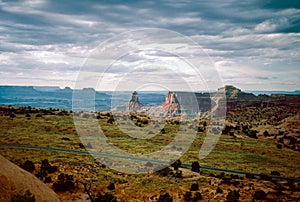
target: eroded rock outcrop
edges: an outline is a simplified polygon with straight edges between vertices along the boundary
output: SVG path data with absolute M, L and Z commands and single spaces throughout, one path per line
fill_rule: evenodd
M 166 94 L 166 98 L 165 100 L 161 105 L 161 110 L 165 113 L 167 113 L 173 115 L 180 111 L 180 106 L 177 99 L 175 92 L 168 92 L 167 96 Z
M 142 110 L 140 109 L 144 106 L 139 102 L 138 96 L 138 93 L 135 91 L 134 91 L 130 100 L 127 105 L 127 110 L 133 111 L 137 111 Z
M 45 184 L 38 179 L 33 175 L 17 166 L 6 159 L 0 155 L 0 201 L 9 201 L 13 195 L 18 194 L 23 195 L 28 189 L 35 198 L 35 202 L 59 202 L 60 200 L 56 193 Z
M 139 101 L 137 92 L 134 92 L 130 101 L 129 101 L 127 109 L 133 111 L 141 111 L 150 114 L 174 116 L 180 114 L 195 114 L 199 112 L 208 114 L 217 112 L 224 116 L 227 113 L 223 110 L 229 112 L 236 109 L 240 107 L 256 107 L 279 106 L 288 104 L 293 106 L 296 108 L 300 107 L 300 95 L 259 95 L 257 96 L 251 93 L 243 92 L 242 90 L 235 87 L 231 85 L 226 85 L 215 92 L 207 93 L 179 92 L 174 92 L 170 91 L 166 96 L 165 101 L 159 106 L 145 106 Z

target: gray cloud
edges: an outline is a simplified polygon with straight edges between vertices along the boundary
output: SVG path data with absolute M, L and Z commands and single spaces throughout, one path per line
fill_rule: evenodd
M 102 2 L 92 1 L 56 1 L 38 0 L 6 1 L 0 0 L 0 48 L 1 84 L 70 85 L 74 85 L 77 73 L 91 52 L 102 42 L 120 33 L 140 28 L 154 27 L 173 30 L 189 37 L 201 46 L 216 64 L 225 82 L 235 84 L 241 87 L 249 87 L 256 89 L 266 86 L 279 89 L 300 89 L 299 72 L 300 10 L 298 1 L 265 0 L 245 1 L 232 0 L 228 1 L 206 0 L 202 1 L 182 0 L 177 1 L 167 0 L 145 2 L 141 1 L 106 1 Z M 120 68 L 128 68 L 132 62 L 138 65 L 146 61 L 150 63 L 157 62 L 156 57 L 169 58 L 169 54 L 153 53 L 144 58 L 133 56 L 125 58 L 112 72 L 116 78 L 125 71 Z M 182 50 L 189 54 L 193 53 L 193 47 L 183 47 Z M 247 75 L 260 75 L 261 71 L 265 74 L 257 77 L 253 76 L 251 81 Z M 143 69 L 148 72 L 160 71 L 154 68 Z M 64 78 L 56 75 L 65 75 L 69 82 L 64 82 Z M 189 72 L 182 77 L 188 79 Z M 270 85 L 271 80 L 279 80 L 275 82 Z M 277 78 L 275 79 L 261 79 L 263 78 Z M 255 84 L 256 79 L 261 81 Z M 20 75 L 14 80 L 15 75 Z

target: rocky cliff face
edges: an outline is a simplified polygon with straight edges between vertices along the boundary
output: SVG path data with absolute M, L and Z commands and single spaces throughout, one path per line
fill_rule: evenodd
M 174 116 L 178 114 L 191 114 L 198 113 L 199 109 L 198 107 L 197 97 L 195 93 L 189 92 L 174 92 L 170 91 L 166 96 L 165 101 L 164 100 L 160 106 L 146 106 L 142 105 L 139 101 L 137 92 L 133 92 L 131 100 L 128 102 L 127 106 L 127 110 L 134 111 L 138 111 L 145 112 L 149 114 L 161 115 Z M 205 99 L 201 100 L 201 104 L 205 105 L 204 109 L 208 109 L 211 107 L 208 107 L 207 106 L 209 102 L 209 106 L 210 106 L 210 100 L 209 95 L 204 95 Z M 203 96 L 202 93 L 201 96 Z
M 142 110 L 140 109 L 144 106 L 139 102 L 138 95 L 139 94 L 135 91 L 134 91 L 130 100 L 128 103 L 126 109 L 127 107 L 127 110 L 133 111 L 137 111 Z
M 168 113 L 172 115 L 174 115 L 179 112 L 180 108 L 180 106 L 176 97 L 176 96 L 175 92 L 169 92 L 166 96 L 166 97 L 165 101 L 161 104 L 161 107 L 164 112 L 164 113 Z
M 262 107 L 278 105 L 286 105 L 287 103 L 296 107 L 300 107 L 300 95 L 282 95 L 284 94 L 270 96 L 266 95 L 261 95 L 257 96 L 251 93 L 247 93 L 231 85 L 228 85 L 218 89 L 218 91 L 211 93 L 203 93 L 181 92 L 169 92 L 166 96 L 165 101 L 159 106 L 153 107 L 147 106 L 143 106 L 139 101 L 137 92 L 134 92 L 130 101 L 127 108 L 128 110 L 137 111 L 143 111 L 147 113 L 157 114 L 161 113 L 173 116 L 177 114 L 186 113 L 191 114 L 199 112 L 210 112 L 215 106 L 221 104 L 216 102 L 223 102 L 222 106 L 226 106 L 227 111 L 231 111 L 237 108 L 242 107 Z M 226 99 L 222 98 L 218 100 L 218 96 L 226 94 Z

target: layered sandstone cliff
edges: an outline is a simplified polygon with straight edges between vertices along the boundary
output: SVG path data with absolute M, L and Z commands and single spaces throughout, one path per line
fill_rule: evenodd
M 296 107 L 300 107 L 300 95 L 287 95 L 283 94 L 271 95 L 259 95 L 257 96 L 251 93 L 243 92 L 242 90 L 235 87 L 231 85 L 228 85 L 218 89 L 218 91 L 210 93 L 177 92 L 168 92 L 166 96 L 165 101 L 159 106 L 145 106 L 139 101 L 137 92 L 134 92 L 130 101 L 129 101 L 127 109 L 134 111 L 141 111 L 146 112 L 152 114 L 161 114 L 173 116 L 180 114 L 195 114 L 199 112 L 204 113 L 211 113 L 216 106 L 222 106 L 225 110 L 230 111 L 240 107 L 263 107 L 280 105 L 284 105 L 287 103 Z

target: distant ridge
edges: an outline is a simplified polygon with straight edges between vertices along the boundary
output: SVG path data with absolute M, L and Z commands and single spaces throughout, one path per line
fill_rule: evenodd
M 264 90 L 266 91 L 250 90 L 245 90 L 245 92 L 254 93 L 252 94 L 259 95 L 267 95 L 278 94 L 293 95 L 300 95 L 300 90 L 290 91 L 268 91 Z
M 225 92 L 226 98 L 229 99 L 240 99 L 238 100 L 245 99 L 254 99 L 256 96 L 252 93 L 243 92 L 241 89 L 239 89 L 232 85 L 227 85 L 223 87 L 218 89 L 218 92 Z
M 152 91 L 148 93 L 146 92 L 139 92 L 139 98 L 134 98 L 129 104 L 131 92 L 121 92 L 117 93 L 113 92 L 99 92 L 92 88 L 77 89 L 75 90 L 68 87 L 62 89 L 58 87 L 48 86 L 0 86 L 0 104 L 16 106 L 30 106 L 36 108 L 48 108 L 72 110 L 73 96 L 74 92 L 81 95 L 82 99 L 86 97 L 95 98 L 95 111 L 105 111 L 112 110 L 112 99 L 117 100 L 115 103 L 125 106 L 129 109 L 140 109 L 144 106 L 160 106 L 167 110 L 168 109 L 172 111 L 172 114 L 176 114 L 175 110 L 181 110 L 176 103 L 176 99 L 172 97 L 176 95 L 180 101 L 184 97 L 195 96 L 202 111 L 208 111 L 215 104 L 211 97 L 218 93 L 225 93 L 226 97 L 227 107 L 232 108 L 240 106 L 254 106 L 263 105 L 267 103 L 271 104 L 277 102 L 282 102 L 287 99 L 293 99 L 292 103 L 297 102 L 300 96 L 300 92 L 299 90 L 291 92 L 281 91 L 267 91 L 245 92 L 238 88 L 232 85 L 227 85 L 216 90 L 218 91 L 208 93 L 208 92 L 197 93 L 191 92 L 164 92 L 166 93 Z

